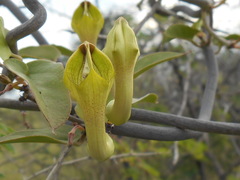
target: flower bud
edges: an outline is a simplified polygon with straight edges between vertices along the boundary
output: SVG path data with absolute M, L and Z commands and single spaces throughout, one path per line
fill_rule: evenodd
M 108 120 L 114 124 L 119 125 L 123 124 L 129 119 L 131 112 L 133 92 L 133 77 L 135 64 L 137 59 L 139 55 L 139 50 L 136 38 L 134 33 L 128 23 L 124 18 L 120 17 L 115 23 L 113 28 L 110 31 L 108 35 L 106 45 L 103 51 L 109 57 L 112 62 L 114 67 L 115 73 L 114 103 L 109 103 L 108 108 L 107 114 Z
M 112 140 L 106 132 L 105 123 L 106 119 L 105 112 L 106 103 L 112 84 L 114 76 L 114 71 L 113 67 L 109 58 L 92 44 L 85 42 L 79 46 L 79 48 L 73 54 L 69 59 L 66 66 L 64 74 L 64 81 L 70 92 L 72 96 L 77 102 L 78 105 L 81 110 L 81 116 L 85 123 L 86 132 L 87 138 L 87 142 L 90 155 L 97 160 L 102 161 L 110 157 L 113 153 L 114 149 L 114 145 Z
M 73 30 L 77 33 L 81 41 L 82 42 L 87 41 L 91 43 L 96 45 L 98 36 L 102 28 L 104 23 L 104 19 L 102 15 L 98 9 L 88 1 L 83 1 L 75 11 L 72 18 L 72 26 Z

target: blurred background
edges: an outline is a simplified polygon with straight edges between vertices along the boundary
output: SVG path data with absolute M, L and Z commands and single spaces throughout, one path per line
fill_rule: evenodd
M 156 180 L 219 180 L 235 180 L 240 179 L 240 141 L 239 137 L 223 135 L 210 134 L 208 145 L 199 139 L 177 142 L 169 142 L 149 141 L 117 136 L 113 136 L 116 146 L 115 157 L 111 160 L 101 163 L 88 159 L 85 144 L 72 150 L 66 160 L 70 163 L 62 167 L 58 179 L 82 180 L 104 180 L 108 179 L 143 180 L 147 179 Z M 159 96 L 158 104 L 143 103 L 135 107 L 192 117 L 198 117 L 200 102 L 206 79 L 206 69 L 201 49 L 184 40 L 175 40 L 163 45 L 162 41 L 163 33 L 170 25 L 178 23 L 192 24 L 181 19 L 171 16 L 165 16 L 157 13 L 149 19 L 137 34 L 141 55 L 162 51 L 189 52 L 186 56 L 159 65 L 139 77 L 135 81 L 134 97 L 140 97 L 150 92 L 155 93 Z M 48 172 L 46 168 L 50 166 L 55 162 L 64 146 L 52 144 L 15 144 L 0 146 L 0 179 L 45 179 Z M 229 122 L 239 122 L 240 108 L 240 67 L 239 50 L 223 48 L 218 52 L 218 46 L 214 46 L 218 60 L 220 72 L 219 85 L 212 119 L 216 121 Z M 50 44 L 61 45 L 74 51 L 80 43 L 76 34 L 71 31 L 71 17 L 74 11 L 82 1 L 78 0 L 39 0 L 46 9 L 48 14 L 47 21 L 40 31 Z M 104 48 L 105 37 L 118 17 L 123 15 L 129 22 L 130 26 L 134 28 L 141 22 L 151 9 L 149 1 L 145 0 L 140 4 L 140 0 L 123 0 L 119 1 L 101 0 L 90 1 L 97 6 L 105 17 L 105 25 L 98 43 L 99 48 Z M 27 112 L 4 109 L 0 109 L 0 136 L 14 131 L 29 128 L 41 128 L 47 126 L 43 116 L 40 112 Z M 240 0 L 227 0 L 224 4 L 214 10 L 213 19 L 213 25 L 218 35 L 225 36 L 232 34 L 240 34 Z M 5 27 L 10 30 L 21 23 L 5 8 L 0 5 L 0 16 L 4 18 Z M 196 10 L 199 8 L 177 0 L 162 0 L 162 7 L 170 9 L 177 5 L 186 5 Z M 27 37 L 18 41 L 19 48 L 38 45 L 32 37 Z M 187 81 L 189 85 L 186 107 L 182 110 L 181 105 L 184 92 L 184 85 Z M 26 9 L 20 0 L 14 0 L 15 4 L 30 18 L 32 14 Z M 5 93 L 4 97 L 18 99 L 21 94 L 15 91 L 14 95 Z M 181 13 L 177 14 L 196 23 L 197 18 L 191 18 Z M 70 161 L 78 159 L 77 164 Z

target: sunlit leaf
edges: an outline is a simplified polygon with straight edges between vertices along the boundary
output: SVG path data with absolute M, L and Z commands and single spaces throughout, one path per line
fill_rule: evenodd
M 46 60 L 38 60 L 30 62 L 26 64 L 16 59 L 7 59 L 4 63 L 9 70 L 10 70 L 27 81 L 33 93 L 37 103 L 40 109 L 46 118 L 50 125 L 53 130 L 63 124 L 67 119 L 69 115 L 71 107 L 69 94 L 63 83 L 63 68 L 62 64 Z
M 132 103 L 133 104 L 142 103 L 143 102 L 154 103 L 158 103 L 158 98 L 157 94 L 152 93 L 148 93 L 150 94 L 147 94 L 144 96 L 140 98 L 133 98 Z
M 8 46 L 6 41 L 5 38 L 6 35 L 3 21 L 2 17 L 0 17 L 0 57 L 4 60 L 8 59 L 11 55 L 12 53 L 9 47 Z
M 68 140 L 68 132 L 73 128 L 70 126 L 65 125 L 63 126 L 62 126 L 56 130 L 55 134 L 53 134 L 50 128 L 38 129 L 32 129 L 21 131 L 15 132 L 11 134 L 1 137 L 0 138 L 0 144 L 15 143 L 50 143 L 67 144 Z M 75 142 L 79 139 L 81 135 L 80 131 L 76 131 L 75 137 L 74 138 L 74 142 Z
M 183 24 L 173 24 L 175 25 L 171 25 L 164 33 L 164 37 L 163 42 L 166 42 L 171 40 L 175 38 L 184 39 L 190 41 L 192 41 L 195 35 L 197 35 L 200 31 L 194 28 L 187 26 Z
M 157 52 L 159 53 L 155 53 L 147 55 L 143 57 L 138 60 L 135 67 L 134 78 L 138 77 L 139 75 L 153 67 L 157 65 L 166 61 L 168 61 L 182 56 L 186 54 L 182 53 L 170 52 Z
M 40 46 L 33 46 L 24 48 L 19 51 L 19 55 L 23 57 L 24 58 L 29 58 L 42 59 L 46 59 L 55 61 L 60 57 L 61 53 L 57 48 L 51 45 L 42 45 Z

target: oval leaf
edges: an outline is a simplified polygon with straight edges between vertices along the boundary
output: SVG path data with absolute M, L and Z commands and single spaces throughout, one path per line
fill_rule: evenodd
M 46 118 L 50 125 L 53 130 L 63 124 L 67 119 L 69 115 L 71 107 L 69 94 L 63 83 L 63 68 L 62 64 L 50 61 L 44 60 L 38 60 L 30 62 L 26 64 L 16 59 L 7 59 L 4 63 L 8 69 L 27 81 L 33 93 L 37 103 L 40 109 Z
M 21 131 L 15 132 L 11 134 L 4 136 L 0 137 L 0 144 L 15 143 L 48 143 L 67 144 L 68 142 L 68 132 L 71 131 L 72 127 L 70 126 L 65 125 L 56 130 L 56 134 L 53 134 L 51 130 L 52 129 L 47 128 L 41 129 L 32 129 Z M 74 139 L 75 144 L 79 138 L 81 135 L 80 131 L 76 131 L 76 132 Z
M 24 48 L 19 51 L 19 55 L 23 57 L 24 58 L 29 58 L 42 59 L 46 59 L 50 60 L 55 61 L 61 56 L 61 52 L 55 47 L 51 45 L 43 45 L 39 46 L 33 46 Z
M 143 102 L 154 103 L 158 103 L 158 98 L 157 94 L 151 93 L 147 94 L 145 96 L 138 98 L 133 98 L 132 100 L 132 104 L 142 103 Z
M 197 35 L 200 31 L 194 28 L 187 26 L 183 24 L 174 24 L 176 25 L 171 25 L 164 33 L 164 37 L 163 42 L 166 42 L 171 40 L 175 38 L 184 39 L 190 41 L 192 41 L 195 35 Z
M 6 40 L 5 39 L 6 34 L 5 31 L 6 33 L 4 26 L 3 20 L 1 16 L 0 18 L 0 57 L 4 60 L 8 59 L 11 55 L 12 53 L 10 49 L 7 44 Z
M 168 61 L 182 56 L 186 54 L 182 53 L 170 52 L 158 52 L 160 53 L 155 53 L 147 55 L 138 60 L 136 64 L 134 74 L 134 78 L 138 77 L 141 74 L 151 68 L 157 65 L 166 61 Z

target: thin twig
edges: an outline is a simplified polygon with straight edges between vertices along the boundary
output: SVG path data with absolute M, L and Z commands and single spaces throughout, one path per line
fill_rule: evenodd
M 191 63 L 189 60 L 186 64 L 186 70 L 187 68 L 186 72 L 187 76 L 186 74 L 186 78 L 184 82 L 183 89 L 182 100 L 179 111 L 178 111 L 177 115 L 182 116 L 183 113 L 185 108 L 186 108 L 187 101 L 188 97 L 188 92 L 190 85 L 190 81 L 191 67 Z
M 174 141 L 173 148 L 173 152 L 172 165 L 174 166 L 178 163 L 179 159 L 179 150 L 178 141 Z
M 157 1 L 153 6 L 151 9 L 151 11 L 145 16 L 143 20 L 139 23 L 138 24 L 134 29 L 135 34 L 137 34 L 143 26 L 154 14 L 156 10 L 159 6 L 159 1 Z
M 84 124 L 83 120 L 80 119 L 72 115 L 69 115 L 68 121 L 69 119 L 69 121 L 78 123 L 80 125 Z
M 184 82 L 183 89 L 182 101 L 180 107 L 180 108 L 177 114 L 178 116 L 182 116 L 183 113 L 185 108 L 186 108 L 188 97 L 188 93 L 190 82 L 191 66 L 191 61 L 188 61 L 186 65 L 186 70 L 187 68 L 186 73 L 186 78 Z M 173 157 L 172 164 L 175 165 L 176 165 L 179 159 L 179 154 L 178 141 L 175 141 L 173 147 Z
M 238 155 L 239 157 L 240 155 L 240 148 L 236 141 L 236 137 L 232 136 L 229 137 L 232 144 L 235 150 Z
M 190 8 L 190 7 L 182 5 L 177 5 L 179 6 L 175 6 L 170 10 L 173 11 L 176 13 L 178 12 L 182 12 L 191 17 L 200 18 L 201 16 L 201 10 L 195 11 Z
M 110 158 L 109 159 L 109 160 L 113 160 L 129 157 L 145 157 L 161 155 L 161 153 L 157 152 L 149 152 L 139 153 L 129 152 L 131 153 L 126 153 L 122 154 L 114 155 Z M 76 159 L 69 161 L 64 162 L 63 161 L 62 166 L 70 165 L 73 165 L 79 163 L 89 160 L 94 160 L 91 157 L 87 156 L 85 157 L 81 157 L 83 158 Z M 49 167 L 42 169 L 42 170 L 35 173 L 30 177 L 29 177 L 24 180 L 30 180 L 38 176 L 47 172 L 51 169 L 52 169 L 53 166 L 49 166 Z
M 66 146 L 61 153 L 61 154 L 56 163 L 53 167 L 46 179 L 47 180 L 52 180 L 55 179 L 53 178 L 57 176 L 55 175 L 59 173 L 57 172 L 59 172 L 62 165 L 62 163 L 64 159 L 70 151 L 72 146 Z
M 49 144 L 45 144 L 42 146 L 37 148 L 32 151 L 28 152 L 26 152 L 18 156 L 14 157 L 13 156 L 11 160 L 6 160 L 2 162 L 0 162 L 0 166 L 6 165 L 7 164 L 11 162 L 12 163 L 13 163 L 17 160 L 19 159 L 26 158 L 28 156 L 30 155 L 28 154 L 34 155 L 32 154 L 39 153 L 40 150 L 45 149 L 48 145 Z
M 208 24 L 206 21 L 206 13 L 203 13 L 203 19 L 202 17 L 203 21 L 203 24 L 207 31 L 216 39 L 223 44 L 228 47 L 231 47 L 232 45 L 232 43 L 225 39 L 217 35 L 213 30 Z
M 213 164 L 216 172 L 217 172 L 218 176 L 221 177 L 224 173 L 224 172 L 223 168 L 214 154 L 215 153 L 213 153 L 208 149 L 209 150 L 205 153 L 206 155 L 210 160 Z
M 183 8 L 183 6 L 176 6 L 171 9 L 166 9 L 161 6 L 157 8 L 156 13 L 164 16 L 172 16 L 179 19 L 192 24 L 195 22 L 191 20 L 182 16 L 177 14 L 178 11 L 180 11 L 191 17 L 197 17 L 201 15 L 201 10 L 198 11 L 194 11 L 189 8 L 190 7 L 184 6 L 187 8 Z M 213 28 L 214 31 L 223 32 L 221 33 L 228 34 L 228 32 L 224 31 L 219 29 Z
M 179 0 L 182 1 L 186 2 L 192 4 L 193 4 L 199 7 L 204 10 L 208 11 L 211 7 L 211 6 L 208 1 L 209 0 Z

